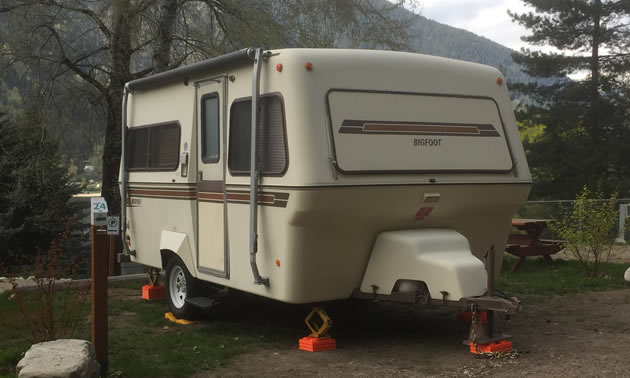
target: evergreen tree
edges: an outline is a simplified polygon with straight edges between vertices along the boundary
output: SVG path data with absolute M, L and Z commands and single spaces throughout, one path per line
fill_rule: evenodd
M 545 125 L 545 132 L 532 143 L 525 143 L 535 183 L 532 196 L 538 198 L 572 198 L 584 184 L 600 184 L 607 193 L 618 190 L 624 198 L 630 192 L 630 145 L 629 98 L 630 48 L 630 0 L 522 0 L 528 5 L 534 8 L 534 12 L 520 14 L 510 13 L 512 19 L 530 30 L 532 34 L 522 37 L 522 40 L 538 46 L 551 46 L 557 51 L 549 53 L 524 49 L 514 56 L 515 60 L 524 65 L 526 72 L 532 76 L 554 79 L 544 82 L 516 85 L 515 89 L 528 96 L 534 101 L 517 113 L 525 127 Z
M 15 119 L 0 118 L 0 262 L 8 267 L 16 264 L 31 263 L 39 251 L 47 251 L 51 241 L 64 231 L 73 214 L 67 204 L 74 191 L 70 184 L 68 171 L 62 164 L 57 142 L 47 137 L 41 112 L 33 108 L 21 112 Z

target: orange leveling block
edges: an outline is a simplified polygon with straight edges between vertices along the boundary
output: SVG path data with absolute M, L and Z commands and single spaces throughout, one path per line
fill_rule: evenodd
M 163 285 L 159 285 L 159 281 L 160 275 L 156 268 L 151 268 L 149 272 L 149 276 L 150 284 L 142 286 L 142 298 L 148 300 L 165 298 L 165 288 Z
M 503 340 L 486 344 L 477 343 L 477 345 L 471 341 L 470 344 L 470 352 L 474 354 L 485 353 L 499 353 L 512 351 L 513 346 L 511 341 Z
M 484 313 L 471 312 L 471 319 L 470 338 L 464 343 L 470 346 L 469 347 L 471 353 L 479 355 L 484 354 L 501 353 L 513 351 L 513 342 L 506 340 L 512 336 L 508 335 L 502 334 L 493 330 L 493 320 L 494 315 L 493 311 L 489 311 L 486 322 L 484 322 L 483 316 L 479 315 Z M 486 325 L 486 333 L 482 324 L 482 323 Z
M 309 336 L 299 339 L 299 349 L 302 350 L 313 352 L 336 349 L 336 340 L 328 335 L 328 331 L 332 326 L 332 320 L 320 307 L 314 307 L 312 311 L 307 316 L 305 319 L 306 326 L 311 330 L 311 334 Z
M 161 299 L 165 297 L 165 287 L 161 285 L 157 286 L 149 285 L 144 285 L 142 288 L 142 298 L 148 300 L 157 299 Z

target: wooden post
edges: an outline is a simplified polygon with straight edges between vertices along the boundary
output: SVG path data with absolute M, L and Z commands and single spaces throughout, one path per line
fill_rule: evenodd
M 108 375 L 108 285 L 109 263 L 109 249 L 110 239 L 108 235 L 105 222 L 107 211 L 107 206 L 103 198 L 92 199 L 92 212 L 90 229 L 91 237 L 91 290 L 92 294 L 91 303 L 92 327 L 92 341 L 96 354 L 96 358 L 100 365 L 101 369 L 100 373 L 102 377 Z

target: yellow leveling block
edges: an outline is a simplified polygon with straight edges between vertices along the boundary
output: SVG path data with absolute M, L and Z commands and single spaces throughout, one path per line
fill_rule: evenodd
M 178 324 L 187 325 L 196 323 L 196 321 L 192 321 L 184 319 L 179 319 L 174 316 L 171 312 L 168 312 L 164 314 L 165 319 L 166 319 Z

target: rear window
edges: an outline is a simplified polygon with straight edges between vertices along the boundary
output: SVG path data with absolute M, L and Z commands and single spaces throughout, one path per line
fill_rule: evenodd
M 407 173 L 440 172 L 506 172 L 512 169 L 513 164 L 498 106 L 491 98 L 481 97 L 350 90 L 331 90 L 327 97 L 334 151 L 338 168 L 342 173 Z
M 260 170 L 263 175 L 281 175 L 287 170 L 287 155 L 285 129 L 285 118 L 282 98 L 278 95 L 268 95 L 260 97 L 259 136 L 258 145 Z M 230 133 L 228 159 L 228 166 L 232 175 L 249 175 L 250 170 L 251 146 L 251 97 L 233 102 L 230 112 Z
M 180 140 L 180 127 L 178 123 L 174 122 L 130 128 L 127 133 L 127 166 L 129 170 L 136 171 L 168 171 L 177 169 Z

